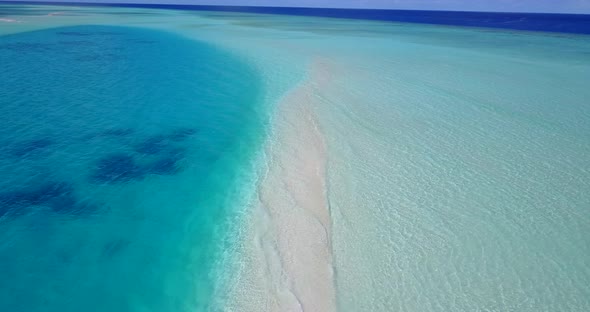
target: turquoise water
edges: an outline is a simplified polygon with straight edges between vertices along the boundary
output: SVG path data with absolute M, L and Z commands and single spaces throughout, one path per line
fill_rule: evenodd
M 304 306 L 306 311 L 373 311 L 590 311 L 590 303 L 590 119 L 590 36 L 582 35 L 290 16 L 121 8 L 18 6 L 2 10 L 0 25 L 0 37 L 0 235 L 0 311 L 291 311 Z M 127 26 L 69 26 L 86 24 Z
M 589 36 L 495 31 L 481 29 L 405 26 L 411 29 L 395 36 L 395 41 L 377 41 L 357 54 L 371 54 L 373 61 L 351 62 L 327 93 L 325 106 L 320 107 L 330 147 L 330 201 L 333 218 L 339 309 L 346 311 L 590 311 L 590 249 L 588 233 L 590 229 L 590 91 Z
M 0 58 L 2 62 L 0 77 L 0 173 L 3 177 L 0 182 L 0 311 L 198 311 L 207 309 L 215 283 L 213 265 L 219 256 L 218 246 L 225 230 L 224 223 L 231 211 L 232 186 L 241 166 L 247 162 L 259 136 L 260 116 L 255 106 L 259 91 L 259 79 L 254 71 L 235 56 L 213 46 L 161 31 L 111 26 L 73 26 L 0 36 Z

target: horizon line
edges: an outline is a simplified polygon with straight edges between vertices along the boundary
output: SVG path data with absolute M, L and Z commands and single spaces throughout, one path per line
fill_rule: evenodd
M 590 16 L 590 13 L 553 12 L 531 11 L 500 11 L 492 10 L 488 11 L 466 10 L 454 10 L 410 9 L 382 8 L 342 7 L 320 7 L 298 6 L 284 6 L 252 5 L 239 5 L 217 4 L 184 4 L 162 3 L 117 2 L 102 2 L 50 1 L 38 1 L 4 0 L 0 0 L 0 4 L 4 3 L 19 4 L 50 5 L 55 5 L 74 6 L 78 5 L 87 6 L 119 6 L 123 7 L 127 6 L 150 7 L 195 7 L 218 8 L 261 8 L 284 9 L 324 10 L 361 11 L 398 11 L 421 12 L 444 12 L 471 13 L 526 14 L 562 15 L 577 15 Z

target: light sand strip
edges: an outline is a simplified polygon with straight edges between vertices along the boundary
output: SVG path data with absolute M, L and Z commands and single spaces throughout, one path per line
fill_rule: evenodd
M 230 310 L 241 311 L 286 311 L 327 312 L 335 311 L 335 293 L 332 261 L 331 222 L 326 193 L 326 166 L 327 156 L 325 143 L 314 113 L 314 106 L 318 104 L 320 89 L 331 80 L 330 71 L 325 63 L 318 60 L 311 64 L 308 79 L 287 94 L 279 106 L 275 115 L 273 136 L 267 150 L 268 170 L 259 187 L 259 206 L 251 223 L 249 239 L 252 246 L 247 253 L 248 260 L 246 272 L 238 286 L 239 303 Z

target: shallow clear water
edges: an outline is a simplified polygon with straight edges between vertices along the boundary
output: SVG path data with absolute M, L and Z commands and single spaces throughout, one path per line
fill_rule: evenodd
M 235 148 L 239 145 L 255 144 L 259 117 L 253 108 L 259 92 L 258 77 L 248 66 L 232 55 L 207 44 L 189 40 L 166 32 L 125 27 L 99 26 L 75 26 L 28 32 L 0 37 L 0 57 L 3 61 L 0 76 L 0 173 L 3 177 L 0 186 L 0 311 L 132 311 L 146 309 L 158 311 L 181 311 L 207 307 L 213 287 L 212 267 L 229 208 L 227 202 L 235 173 L 248 159 L 247 150 Z
M 590 42 L 587 37 L 495 32 L 466 29 L 439 29 L 430 31 L 424 27 L 419 35 L 403 34 L 397 42 L 375 41 L 379 52 L 361 51 L 372 54 L 372 61 L 348 63 L 332 87 L 326 90 L 326 105 L 320 108 L 330 146 L 330 200 L 333 218 L 339 307 L 344 311 L 582 311 L 590 309 L 590 284 L 588 232 L 590 228 L 590 108 L 589 103 L 590 59 L 587 54 Z

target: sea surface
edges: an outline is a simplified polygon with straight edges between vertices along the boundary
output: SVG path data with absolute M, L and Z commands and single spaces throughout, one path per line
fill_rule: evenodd
M 0 37 L 2 68 L 0 75 L 0 143 L 0 171 L 2 175 L 0 198 L 0 311 L 192 311 L 205 309 L 213 288 L 211 270 L 228 212 L 234 176 L 250 152 L 239 145 L 254 144 L 259 117 L 254 109 L 259 90 L 259 79 L 249 66 L 233 56 L 210 45 L 163 32 L 138 28 L 109 26 L 72 26 L 33 31 Z
M 0 191 L 0 311 L 289 311 L 331 304 L 311 302 L 297 290 L 308 289 L 321 294 L 327 284 L 335 290 L 334 306 L 323 311 L 590 311 L 590 28 L 588 15 L 469 13 L 224 8 L 221 12 L 214 7 L 68 6 L 1 4 L 0 9 Z M 317 257 L 315 246 L 327 242 L 331 276 L 311 284 L 314 263 L 285 252 L 283 242 Z M 308 203 L 324 203 L 328 218 L 325 236 L 311 237 L 305 208 Z M 276 223 L 281 216 L 292 216 L 293 223 Z

